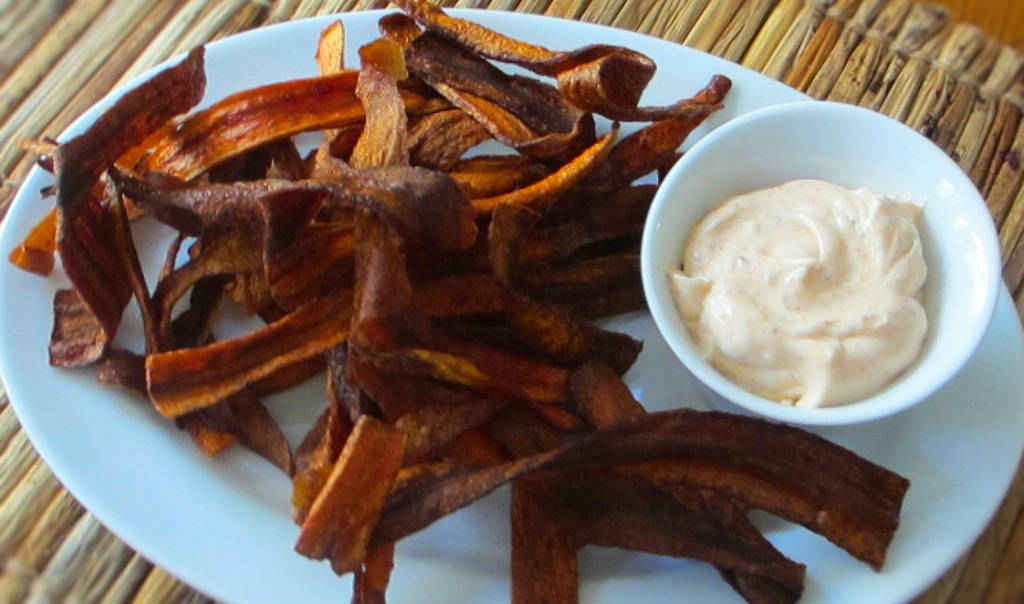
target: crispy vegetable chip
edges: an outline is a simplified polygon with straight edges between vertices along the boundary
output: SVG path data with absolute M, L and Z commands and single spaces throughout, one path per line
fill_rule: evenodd
M 188 181 L 221 161 L 272 140 L 311 130 L 341 127 L 361 121 L 364 116 L 363 109 L 354 93 L 359 72 L 345 71 L 334 75 L 284 82 L 253 89 L 233 95 L 190 117 L 180 124 L 166 127 L 149 139 L 138 149 L 121 160 L 120 165 L 143 172 L 150 171 L 163 172 Z M 400 92 L 408 110 L 415 113 L 435 109 L 439 105 L 411 87 Z
M 528 481 L 518 480 L 513 482 L 511 498 L 511 560 L 510 567 L 512 604 L 574 604 L 578 602 L 579 572 L 577 562 L 577 553 L 579 546 L 575 537 L 545 503 L 544 499 L 538 495 L 537 483 L 542 479 Z
M 521 156 L 511 155 L 497 155 L 493 156 L 476 156 L 460 160 L 451 167 L 449 174 L 469 198 L 491 197 L 507 193 L 534 183 L 546 177 L 550 172 L 544 165 Z
M 388 75 L 395 81 L 406 80 L 409 76 L 406 66 L 402 46 L 395 41 L 384 36 L 359 48 L 359 55 L 361 59 L 363 68 L 370 66 Z M 364 99 L 364 108 L 367 103 Z
M 512 204 L 521 205 L 535 209 L 542 209 L 555 200 L 560 195 L 582 180 L 598 164 L 608 155 L 617 134 L 617 127 L 613 127 L 612 131 L 600 139 L 578 156 L 558 170 L 541 180 L 520 189 L 496 196 L 472 199 L 472 205 L 478 214 L 484 214 L 492 211 L 500 205 Z
M 464 48 L 430 33 L 426 33 L 416 38 L 406 49 L 406 59 L 410 72 L 429 84 L 443 97 L 473 117 L 498 140 L 531 157 L 545 158 L 574 155 L 593 141 L 594 123 L 589 115 L 566 102 L 556 89 L 540 81 L 520 76 L 510 76 Z
M 593 111 L 611 119 L 627 121 L 650 121 L 686 115 L 693 105 L 685 101 L 664 107 L 637 107 L 640 97 L 656 71 L 656 66 L 650 58 L 638 52 L 618 46 L 602 45 L 587 46 L 571 52 L 557 52 L 505 36 L 473 22 L 451 17 L 440 8 L 425 0 L 399 0 L 398 4 L 414 19 L 430 31 L 457 42 L 486 57 L 519 65 L 540 74 L 557 77 L 561 93 L 570 101 L 585 111 Z M 396 23 L 392 28 L 400 29 Z
M 116 333 L 124 307 L 133 292 L 125 269 L 126 261 L 115 245 L 114 222 L 109 203 L 105 203 L 94 194 L 100 175 L 113 165 L 118 157 L 174 116 L 188 110 L 199 101 L 205 88 L 203 69 L 203 50 L 200 46 L 180 64 L 160 73 L 144 84 L 127 93 L 95 122 L 86 132 L 57 147 L 55 155 L 58 218 L 57 247 L 65 270 L 86 305 L 99 321 L 109 339 Z
M 491 138 L 490 133 L 470 115 L 460 109 L 450 109 L 429 114 L 421 117 L 413 123 L 409 131 L 410 164 L 450 172 L 467 150 Z M 468 190 L 466 195 L 472 195 Z
M 563 444 L 563 435 L 533 412 L 520 406 L 512 406 L 501 412 L 484 427 L 485 432 L 513 458 L 521 458 L 552 450 Z
M 613 190 L 621 188 L 662 166 L 667 155 L 675 153 L 690 133 L 715 111 L 721 107 L 721 103 L 731 86 L 731 80 L 716 74 L 705 88 L 697 93 L 694 98 L 683 101 L 691 103 L 693 109 L 682 115 L 662 119 L 624 138 L 611 150 L 606 161 L 591 174 L 585 185 L 600 190 Z
M 378 21 L 378 27 L 383 35 L 396 42 L 404 49 L 423 32 L 413 19 L 401 13 L 392 13 L 384 16 Z
M 209 457 L 215 457 L 231 447 L 237 442 L 237 437 L 224 429 L 218 428 L 206 423 L 205 416 L 197 414 L 182 417 L 179 422 L 180 426 L 189 433 L 193 441 L 200 450 Z
M 568 199 L 564 198 L 554 205 L 537 228 L 523 233 L 522 239 L 518 244 L 521 264 L 553 261 L 571 256 L 578 258 L 592 257 L 593 247 L 612 245 L 618 241 L 639 241 L 647 212 L 656 190 L 654 185 L 629 186 L 609 193 L 578 192 Z M 560 219 L 559 215 L 568 211 L 573 216 L 567 219 Z
M 545 301 L 570 304 L 577 303 L 587 303 L 587 297 L 614 294 L 616 289 L 633 285 L 639 285 L 639 256 L 634 250 L 628 250 L 581 261 L 565 266 L 547 266 L 535 265 L 531 271 L 524 271 L 522 277 L 524 291 Z
M 347 338 L 352 299 L 344 294 L 310 303 L 280 320 L 248 335 L 198 348 L 176 350 L 147 356 L 146 361 L 147 384 L 150 397 L 157 410 L 167 417 L 176 417 L 193 410 L 212 405 L 282 367 L 322 353 Z
M 586 363 L 576 370 L 569 380 L 576 408 L 596 429 L 609 428 L 646 413 L 617 374 L 601 363 Z M 777 558 L 786 566 L 790 562 L 779 555 L 747 518 L 745 511 L 728 499 L 676 484 L 668 491 L 681 503 L 703 516 L 705 521 L 710 522 L 709 514 L 731 535 L 737 536 L 747 547 L 759 552 L 760 557 Z M 741 569 L 718 566 L 719 573 L 742 595 L 750 602 L 796 602 L 802 591 L 802 569 L 793 568 L 791 573 L 782 577 L 780 581 Z M 709 552 L 703 558 L 710 559 L 714 556 Z
M 108 179 L 108 201 L 111 207 L 112 227 L 115 248 L 118 252 L 122 263 L 122 270 L 126 273 L 128 282 L 139 307 L 142 319 L 147 352 L 154 352 L 163 348 L 162 334 L 159 328 L 159 316 L 148 289 L 131 232 L 124 201 L 116 184 Z
M 427 344 L 431 348 L 404 348 L 373 356 L 370 362 L 387 371 L 428 377 L 466 386 L 475 390 L 539 402 L 559 402 L 566 399 L 568 374 L 566 370 L 491 346 L 445 336 L 435 332 Z
M 344 70 L 345 29 L 343 24 L 340 20 L 332 23 L 322 30 L 320 36 L 315 55 L 321 75 L 329 75 L 338 73 Z
M 438 475 L 411 481 L 393 490 L 370 539 L 371 547 L 392 543 L 427 526 L 438 519 L 451 513 L 486 495 L 516 477 L 530 471 L 538 469 L 557 457 L 557 450 L 480 469 L 466 469 L 455 466 Z
M 72 368 L 91 364 L 102 357 L 109 341 L 107 333 L 96 317 L 85 304 L 78 292 L 73 289 L 61 289 L 55 293 L 53 305 L 54 313 L 54 323 L 49 348 L 49 361 L 51 365 Z
M 798 429 L 729 414 L 681 410 L 641 416 L 611 429 L 603 430 L 547 452 L 521 457 L 513 462 L 482 471 L 451 473 L 393 493 L 372 542 L 390 543 L 493 490 L 502 483 L 532 471 L 556 466 L 561 469 L 595 467 L 606 476 L 608 466 L 659 487 L 660 498 L 675 485 L 711 490 L 749 505 L 771 511 L 821 534 L 859 558 L 879 568 L 897 526 L 900 505 L 909 483 L 903 478 L 869 462 L 836 445 Z M 701 555 L 697 550 L 675 553 L 654 542 L 650 545 L 633 544 L 647 551 L 677 555 Z M 621 492 L 638 490 L 637 483 L 630 478 L 630 485 Z M 717 565 L 732 565 L 727 559 L 710 559 Z M 591 542 L 605 543 L 598 532 Z M 755 567 L 743 571 L 761 573 Z M 651 537 L 662 539 L 656 531 Z
M 404 435 L 400 431 L 364 415 L 356 424 L 327 481 L 314 502 L 304 522 L 295 548 L 297 552 L 314 559 L 329 558 L 335 572 L 339 574 L 353 571 L 362 564 L 367 554 L 369 541 L 400 465 L 404 451 Z
M 201 422 L 206 429 L 232 435 L 242 444 L 267 460 L 291 477 L 294 471 L 294 463 L 290 446 L 280 428 L 260 401 L 250 391 L 242 390 L 219 404 L 194 412 L 202 418 Z
M 353 428 L 353 424 L 345 417 L 337 403 L 329 398 L 327 407 L 295 452 L 295 471 L 292 482 L 293 486 L 291 499 L 293 519 L 301 525 L 304 521 L 314 501 L 326 483 L 335 463 Z
M 642 349 L 642 343 L 626 335 L 601 329 L 590 323 L 576 319 L 572 315 L 557 308 L 518 294 L 510 294 L 512 300 L 505 314 L 506 319 L 514 331 L 518 339 L 533 349 L 563 364 L 572 365 L 591 360 L 601 361 L 607 364 L 620 374 L 624 373 L 632 366 Z
M 311 222 L 293 243 L 264 258 L 264 265 L 271 294 L 275 302 L 285 310 L 293 310 L 315 298 L 332 295 L 352 284 L 354 279 L 354 234 L 351 225 L 341 221 L 327 222 Z
M 355 366 L 361 365 L 360 354 L 358 348 L 350 347 L 348 341 L 334 347 L 326 354 L 328 371 L 326 388 L 328 401 L 331 408 L 336 408 L 353 422 L 358 421 L 359 416 L 368 415 L 379 418 L 383 415 L 379 405 L 366 394 L 362 387 L 356 385 Z
M 447 317 L 463 315 L 474 315 L 503 312 L 509 305 L 508 295 L 505 289 L 500 286 L 492 276 L 478 273 L 463 273 L 416 283 L 416 294 L 414 302 L 420 312 L 430 317 Z
M 556 405 L 541 403 L 534 401 L 529 401 L 528 405 L 533 412 L 551 426 L 563 432 L 576 432 L 584 429 L 584 424 L 578 417 Z
M 410 465 L 437 453 L 463 433 L 484 423 L 511 402 L 497 397 L 483 397 L 474 393 L 443 385 L 416 380 L 406 382 L 417 397 L 416 409 L 402 416 L 395 422 L 395 426 L 405 432 L 407 445 L 405 465 Z
M 909 482 L 904 478 L 859 457 L 845 449 L 799 429 L 728 414 L 681 410 L 642 416 L 595 436 L 592 446 L 580 445 L 590 462 L 606 458 L 625 470 L 663 487 L 681 484 L 715 490 L 749 506 L 770 511 L 819 533 L 858 558 L 879 569 L 898 524 L 899 509 Z
M 449 459 L 462 465 L 477 467 L 496 465 L 508 461 L 508 457 L 504 454 L 499 445 L 482 429 L 478 428 L 465 431 L 453 440 L 448 447 L 438 455 L 443 459 Z
M 607 428 L 646 413 L 642 405 L 637 401 L 616 372 L 611 368 L 601 363 L 591 362 L 580 366 L 570 377 L 570 388 L 576 411 L 596 428 Z
M 352 604 L 386 604 L 385 593 L 394 564 L 394 544 L 381 546 L 369 553 L 365 561 L 355 572 Z
M 352 329 L 352 342 L 361 348 L 376 351 L 384 351 L 408 344 L 408 333 L 412 328 L 409 322 L 416 319 L 410 315 L 412 289 L 406 269 L 406 262 L 400 239 L 394 231 L 380 221 L 368 216 L 360 216 L 357 220 L 356 240 L 357 244 L 356 271 L 356 308 Z
M 145 357 L 127 350 L 110 347 L 97 364 L 97 380 L 104 384 L 117 385 L 142 396 L 146 395 L 145 370 Z
M 804 567 L 785 558 L 758 534 L 734 531 L 696 501 L 682 502 L 641 479 L 600 472 L 575 472 L 558 473 L 557 478 L 544 481 L 548 488 L 545 494 L 531 493 L 542 499 L 549 513 L 559 519 L 560 525 L 582 543 L 635 550 L 656 554 L 705 560 L 730 571 L 767 578 L 785 587 L 798 597 L 803 587 Z
M 29 234 L 9 255 L 9 261 L 20 268 L 46 277 L 52 272 L 54 265 L 54 253 L 56 249 L 56 238 L 57 216 L 56 210 L 51 210 L 32 230 Z
M 406 137 L 407 115 L 395 80 L 407 78 L 404 59 L 400 47 L 392 41 L 384 38 L 360 48 L 363 64 L 356 88 L 356 95 L 362 103 L 366 114 L 364 129 L 352 153 L 350 164 L 356 168 L 408 165 L 408 151 Z
M 646 310 L 646 302 L 641 284 L 638 279 L 617 287 L 613 290 L 596 293 L 583 294 L 583 297 L 567 303 L 557 304 L 580 318 L 594 320 L 623 313 Z
M 419 245 L 435 245 L 444 249 L 463 249 L 473 244 L 477 232 L 471 209 L 464 195 L 450 178 L 441 173 L 413 167 L 395 166 L 346 173 L 332 182 L 308 180 L 294 182 L 275 180 L 192 186 L 181 188 L 158 187 L 123 174 L 118 177 L 125 194 L 130 196 L 167 224 L 194 236 L 204 229 L 220 224 L 240 226 L 260 226 L 270 229 L 266 243 L 280 249 L 293 241 L 317 211 L 332 213 L 363 208 L 390 222 L 403 235 Z

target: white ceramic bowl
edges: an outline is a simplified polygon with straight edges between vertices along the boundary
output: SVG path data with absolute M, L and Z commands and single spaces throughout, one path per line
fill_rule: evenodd
M 923 401 L 953 377 L 971 356 L 986 329 L 994 309 L 1001 267 L 997 238 L 991 215 L 974 185 L 941 149 L 905 125 L 872 111 L 846 104 L 809 101 L 769 107 L 741 116 L 702 138 L 670 171 L 654 199 L 643 233 L 641 268 L 646 299 L 655 322 L 675 354 L 709 392 L 712 405 L 721 408 L 723 400 L 761 416 L 793 424 L 833 425 L 857 423 L 890 415 Z M 798 408 L 780 404 L 750 393 L 721 375 L 697 350 L 673 303 L 667 273 L 679 266 L 685 241 L 695 223 L 723 200 L 735 195 L 801 178 L 821 179 L 852 188 L 866 187 L 877 193 L 908 198 L 924 204 L 921 232 L 928 272 L 923 302 L 930 326 L 919 359 L 889 386 L 869 398 L 841 406 L 817 409 Z

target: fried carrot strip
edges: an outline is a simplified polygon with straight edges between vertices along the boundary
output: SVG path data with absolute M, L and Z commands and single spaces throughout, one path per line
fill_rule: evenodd
M 681 410 L 634 418 L 594 439 L 616 439 L 588 449 L 588 463 L 613 460 L 618 469 L 668 489 L 680 484 L 713 490 L 749 507 L 763 509 L 803 525 L 876 568 L 880 568 L 899 521 L 899 510 L 909 483 L 905 478 L 874 464 L 845 449 L 802 430 L 729 414 Z
M 490 437 L 504 449 L 511 458 L 522 458 L 552 450 L 564 444 L 564 435 L 531 411 L 522 406 L 511 406 L 500 413 L 482 428 Z
M 321 31 L 315 56 L 321 75 L 329 75 L 341 72 L 344 68 L 345 29 L 343 23 L 339 20 L 330 24 Z
M 188 432 L 196 446 L 208 457 L 215 457 L 236 444 L 238 440 L 236 436 L 227 431 L 206 424 L 200 416 L 190 416 L 182 417 L 180 425 L 184 430 Z
M 617 134 L 617 128 L 613 128 L 611 132 L 600 139 L 571 161 L 547 177 L 527 186 L 508 193 L 495 196 L 473 199 L 472 204 L 475 211 L 479 214 L 487 214 L 500 205 L 513 204 L 538 209 L 544 208 L 559 196 L 579 182 L 605 158 L 611 149 Z
M 36 224 L 26 237 L 9 255 L 9 261 L 24 270 L 44 276 L 50 275 L 54 266 L 54 256 L 56 246 L 57 212 L 54 208 L 40 222 Z
M 426 0 L 398 0 L 399 6 L 429 31 L 454 41 L 485 57 L 516 64 L 543 75 L 556 77 L 562 94 L 571 102 L 585 111 L 591 111 L 615 120 L 630 121 L 650 121 L 685 115 L 693 105 L 686 100 L 663 107 L 637 107 L 640 97 L 657 69 L 655 63 L 646 55 L 620 46 L 593 45 L 566 52 L 555 51 L 506 36 L 473 22 L 449 16 L 444 10 Z M 390 28 L 399 31 L 407 28 L 396 23 Z
M 191 116 L 181 123 L 166 126 L 120 160 L 119 165 L 141 172 L 158 171 L 189 181 L 221 161 L 272 140 L 311 130 L 341 127 L 361 121 L 364 116 L 363 108 L 354 94 L 359 72 L 346 71 L 334 75 L 288 81 L 252 89 L 230 96 L 208 108 Z M 417 113 L 437 108 L 439 104 L 409 87 L 400 91 L 407 110 Z
M 96 317 L 85 304 L 78 292 L 73 289 L 60 289 L 55 294 L 53 303 L 54 321 L 49 347 L 49 365 L 69 368 L 89 365 L 102 357 L 109 339 L 106 333 Z
M 592 359 L 602 360 L 610 364 L 620 373 L 624 373 L 633 364 L 643 345 L 628 336 L 602 330 L 588 323 L 579 321 L 567 313 L 516 291 L 516 275 L 519 270 L 520 243 L 526 237 L 523 213 L 514 206 L 504 205 L 498 207 L 493 214 L 488 233 L 489 252 L 493 274 L 511 290 L 507 294 L 509 302 L 503 315 L 521 342 L 560 363 L 575 364 Z
M 454 105 L 468 113 L 498 140 L 531 157 L 546 158 L 574 155 L 593 141 L 594 123 L 590 115 L 567 102 L 555 88 L 537 80 L 519 76 L 509 76 L 483 59 L 460 46 L 430 33 L 425 33 L 414 40 L 405 50 L 409 71 L 423 80 Z
M 543 385 L 515 383 L 515 381 L 486 374 L 472 361 L 459 356 L 421 348 L 404 348 L 398 350 L 373 355 L 371 362 L 380 369 L 392 373 L 428 377 L 464 386 L 481 391 L 545 402 L 556 402 L 565 397 L 561 389 Z
M 579 575 L 577 559 L 577 552 L 580 546 L 577 540 L 563 525 L 560 517 L 545 505 L 544 499 L 540 495 L 548 488 L 536 486 L 542 479 L 520 480 L 513 481 L 510 512 L 511 552 L 510 572 L 512 604 L 576 604 L 579 600 Z
M 601 363 L 591 362 L 582 365 L 573 372 L 569 382 L 575 411 L 597 429 L 608 428 L 632 418 L 643 415 L 647 412 L 634 397 L 618 374 L 608 366 Z
M 352 287 L 354 276 L 354 235 L 350 225 L 339 222 L 315 222 L 310 224 L 292 244 L 263 259 L 271 294 L 277 304 L 286 310 L 293 310 L 313 299 L 334 294 L 344 288 Z
M 528 406 L 537 416 L 553 427 L 564 432 L 578 432 L 585 428 L 584 422 L 578 417 L 572 413 L 554 404 L 539 403 L 534 401 L 529 401 Z
M 300 525 L 304 522 L 312 505 L 324 486 L 353 428 L 353 424 L 345 414 L 336 398 L 328 391 L 328 406 L 295 451 L 295 472 L 292 479 L 293 486 L 291 499 L 293 519 Z M 331 382 L 327 382 L 329 390 Z
M 179 64 L 160 73 L 139 87 L 128 92 L 82 134 L 58 146 L 55 155 L 57 190 L 57 247 L 64 269 L 87 306 L 96 316 L 110 339 L 116 333 L 123 310 L 133 292 L 121 253 L 116 247 L 111 210 L 94 193 L 101 174 L 111 167 L 119 156 L 142 140 L 172 117 L 186 111 L 199 101 L 204 91 L 203 50 L 200 46 Z
M 354 168 L 381 167 L 395 165 L 405 165 L 409 164 L 407 141 L 407 116 L 396 81 L 407 77 L 405 62 L 400 47 L 393 41 L 383 38 L 362 47 L 359 51 L 364 63 L 358 78 L 355 94 L 363 105 L 366 116 L 364 129 L 352 153 L 350 163 Z
M 352 344 L 369 351 L 385 351 L 407 344 L 405 333 L 409 330 L 410 322 L 417 318 L 410 314 L 412 302 L 412 289 L 406 269 L 406 258 L 401 241 L 393 229 L 373 217 L 364 215 L 357 218 L 356 235 L 356 279 L 355 310 L 352 329 Z
M 201 425 L 203 434 L 223 433 L 232 435 L 242 444 L 280 469 L 290 477 L 294 472 L 294 463 L 291 448 L 280 427 L 257 397 L 247 390 L 243 390 L 216 405 L 199 410 L 181 418 L 187 426 Z
M 157 410 L 167 417 L 176 417 L 193 410 L 214 404 L 280 368 L 321 353 L 347 338 L 351 313 L 351 296 L 339 295 L 310 303 L 280 320 L 245 336 L 197 348 L 177 350 L 149 355 L 146 359 L 147 384 L 150 397 Z
M 521 187 L 537 182 L 547 176 L 550 172 L 544 165 L 516 155 L 496 155 L 492 156 L 477 156 L 459 160 L 451 166 L 449 174 L 469 198 L 490 197 L 510 192 Z
M 553 450 L 523 457 L 510 463 L 480 471 L 455 471 L 395 489 L 371 541 L 376 544 L 390 543 L 477 499 L 506 481 L 539 469 L 554 468 L 580 473 L 589 467 L 606 476 L 610 467 L 626 476 L 630 486 L 619 492 L 627 502 L 626 491 L 637 493 L 639 484 L 655 485 L 660 498 L 677 485 L 720 493 L 743 505 L 766 509 L 818 532 L 855 556 L 879 568 L 896 529 L 903 497 L 910 483 L 904 478 L 872 463 L 835 444 L 798 429 L 734 415 L 685 409 L 640 416 L 609 429 L 604 429 Z M 681 544 L 662 544 L 657 541 L 645 546 L 641 541 L 629 546 L 672 555 L 702 555 L 683 543 L 687 551 L 671 552 Z M 600 533 L 590 533 L 589 542 L 622 545 L 600 537 Z M 711 558 L 712 563 L 733 566 L 727 559 Z M 740 566 L 745 571 L 763 575 L 763 569 Z M 592 493 L 601 489 L 587 488 L 580 493 Z M 647 535 L 659 541 L 657 531 Z
M 139 395 L 145 396 L 146 392 L 144 360 L 144 356 L 122 349 L 110 347 L 97 365 L 97 379 L 100 383 L 119 386 Z
M 417 409 L 405 414 L 395 422 L 395 426 L 405 432 L 407 443 L 405 465 L 415 463 L 437 453 L 463 433 L 484 423 L 511 402 L 507 399 L 492 396 L 487 397 L 468 391 L 425 380 L 407 380 L 400 389 L 412 391 Z M 391 385 L 400 381 L 392 377 Z M 370 393 L 375 399 L 380 400 L 376 393 Z
M 419 311 L 430 317 L 446 317 L 485 314 L 503 312 L 509 307 L 510 301 L 507 291 L 490 275 L 479 273 L 463 273 L 415 283 L 414 304 Z
M 295 549 L 298 553 L 314 559 L 330 558 L 333 570 L 339 574 L 353 571 L 362 564 L 368 552 L 377 547 L 369 547 L 369 541 L 403 458 L 405 438 L 401 431 L 364 415 L 356 424 L 341 453 L 326 483 L 314 502 L 303 524 Z
M 558 473 L 557 478 L 547 481 L 549 492 L 540 496 L 548 510 L 563 527 L 583 543 L 641 551 L 656 554 L 704 560 L 729 571 L 766 578 L 785 588 L 797 597 L 802 592 L 805 568 L 781 554 L 756 532 L 738 531 L 722 520 L 730 520 L 713 513 L 699 501 L 677 499 L 640 478 L 621 476 L 600 471 L 582 472 L 577 470 Z
M 114 244 L 122 261 L 122 269 L 126 275 L 142 317 L 146 351 L 154 352 L 164 347 L 163 339 L 168 336 L 160 332 L 158 312 L 146 284 L 141 265 L 131 232 L 124 200 L 118 187 L 108 179 L 108 199 L 111 207 L 112 229 L 114 237 Z
M 625 251 L 580 261 L 564 266 L 552 266 L 536 265 L 529 271 L 522 271 L 522 286 L 525 291 L 545 301 L 569 304 L 587 302 L 583 298 L 613 293 L 616 288 L 639 284 L 638 274 L 639 256 L 634 250 Z
M 622 139 L 610 152 L 605 162 L 594 171 L 583 184 L 588 187 L 605 191 L 618 189 L 659 168 L 664 163 L 666 155 L 676 152 L 692 131 L 702 124 L 705 119 L 721 107 L 721 103 L 731 86 L 731 81 L 723 76 L 714 76 L 706 87 L 697 93 L 692 101 L 692 110 L 686 114 L 667 118 L 653 123 Z
M 370 548 L 392 543 L 473 502 L 516 477 L 545 466 L 557 458 L 560 452 L 556 450 L 481 469 L 467 469 L 456 466 L 445 466 L 441 472 L 426 475 L 396 486 L 390 495 L 370 540 Z
M 550 261 L 573 254 L 592 244 L 627 238 L 639 239 L 649 207 L 657 188 L 653 185 L 637 185 L 605 193 L 575 192 L 558 201 L 545 216 L 544 223 L 533 230 L 524 233 L 518 244 L 521 263 L 526 264 L 542 261 Z M 563 220 L 559 215 L 571 209 L 574 216 Z
M 381 546 L 370 552 L 361 566 L 355 572 L 352 604 L 386 604 L 385 592 L 393 569 L 395 548 L 393 544 Z
M 518 303 L 512 305 L 505 317 L 520 339 L 535 349 L 562 363 L 575 364 L 586 361 L 600 361 L 606 363 L 616 372 L 621 375 L 631 367 L 642 350 L 642 342 L 624 334 L 604 330 L 564 312 L 553 306 L 541 303 L 524 296 L 517 296 Z
M 699 513 L 703 521 L 708 522 L 714 519 L 726 529 L 730 535 L 736 536 L 749 552 L 764 558 L 777 558 L 789 571 L 781 576 L 767 577 L 740 568 L 721 566 L 717 567 L 724 579 L 749 601 L 787 603 L 795 602 L 802 592 L 803 570 L 793 566 L 767 542 L 746 516 L 746 510 L 729 499 L 678 484 L 668 490 L 676 500 Z M 594 427 L 600 429 L 609 428 L 645 414 L 645 410 L 636 400 L 621 378 L 608 366 L 594 362 L 581 365 L 569 379 L 575 409 Z
M 454 167 L 465 152 L 480 143 L 491 138 L 487 130 L 468 114 L 460 109 L 452 109 L 428 114 L 415 121 L 409 129 L 410 164 L 449 172 Z
M 437 246 L 443 249 L 465 249 L 475 241 L 477 230 L 468 201 L 452 179 L 439 172 L 405 166 L 390 166 L 339 174 L 337 179 L 330 182 L 315 180 L 292 181 L 268 180 L 222 184 L 188 186 L 183 188 L 156 186 L 124 174 L 114 174 L 124 192 L 169 225 L 193 235 L 219 223 L 229 228 L 252 223 L 274 229 L 281 228 L 281 234 L 268 233 L 267 243 L 281 247 L 292 241 L 284 235 L 298 235 L 308 223 L 295 217 L 307 213 L 311 215 L 343 212 L 350 217 L 352 209 L 359 208 L 372 212 L 392 224 L 403 236 L 418 245 Z
M 508 461 L 508 457 L 497 443 L 481 428 L 476 428 L 465 431 L 457 437 L 443 450 L 439 452 L 439 457 L 443 459 L 449 459 L 459 464 L 473 466 L 483 466 L 496 465 Z
M 587 294 L 583 297 L 567 303 L 563 302 L 556 305 L 583 319 L 597 320 L 628 312 L 641 311 L 646 309 L 646 302 L 641 282 L 637 279 L 632 282 L 617 286 L 613 289 L 597 293 Z
M 378 22 L 378 27 L 382 34 L 396 42 L 404 49 L 423 32 L 415 21 L 403 14 L 399 13 L 392 13 L 384 16 Z

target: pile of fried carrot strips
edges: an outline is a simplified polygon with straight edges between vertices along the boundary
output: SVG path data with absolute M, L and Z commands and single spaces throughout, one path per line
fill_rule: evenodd
M 505 37 L 420 0 L 401 0 L 403 11 L 380 19 L 380 38 L 359 49 L 360 69 L 344 69 L 344 32 L 340 22 L 324 29 L 316 52 L 322 75 L 246 90 L 189 115 L 205 92 L 203 48 L 123 96 L 83 134 L 49 148 L 39 163 L 55 173 L 56 208 L 11 254 L 12 263 L 48 275 L 58 257 L 73 286 L 56 294 L 49 362 L 63 368 L 94 366 L 100 380 L 136 391 L 212 456 L 236 443 L 249 447 L 292 476 L 298 552 L 355 575 L 354 603 L 384 602 L 397 541 L 511 482 L 512 601 L 525 604 L 578 602 L 577 551 L 589 543 L 708 561 L 749 602 L 794 602 L 802 593 L 805 567 L 779 553 L 747 519 L 750 509 L 767 510 L 819 533 L 872 567 L 881 568 L 909 481 L 807 432 L 746 417 L 684 410 L 647 415 L 621 379 L 641 350 L 641 342 L 593 325 L 589 320 L 643 307 L 637 256 L 640 231 L 656 186 L 633 183 L 671 167 L 686 136 L 721 106 L 731 82 L 719 75 L 694 96 L 663 107 L 637 105 L 656 68 L 647 56 L 621 47 L 596 45 L 562 53 Z M 326 372 L 325 403 L 318 421 L 294 452 L 260 399 Z M 178 230 L 155 288 L 146 287 L 129 224 L 142 216 Z M 215 339 L 217 309 L 231 302 L 264 319 L 266 326 L 234 339 Z M 125 350 L 112 344 L 124 310 L 134 296 L 144 321 L 145 352 Z M 325 142 L 303 157 L 292 136 L 322 130 Z M 515 64 L 549 80 L 507 74 L 491 61 Z M 492 139 L 506 146 L 504 155 L 466 153 Z M 619 140 L 620 121 L 650 123 Z M 614 121 L 601 135 L 594 114 Z

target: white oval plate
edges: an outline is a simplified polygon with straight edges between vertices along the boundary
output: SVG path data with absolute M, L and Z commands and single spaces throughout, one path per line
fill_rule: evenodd
M 291 551 L 298 532 L 289 517 L 289 481 L 277 470 L 248 452 L 233 451 L 214 461 L 203 457 L 188 439 L 143 402 L 98 384 L 90 371 L 61 371 L 46 364 L 53 292 L 67 281 L 60 275 L 42 280 L 0 262 L 0 368 L 16 413 L 36 448 L 66 487 L 109 528 L 151 560 L 216 599 L 240 604 L 345 601 L 351 592 L 351 577 L 336 578 L 328 565 L 307 560 Z M 1018 377 L 1024 370 L 1024 344 L 1016 312 L 1004 289 L 988 334 L 966 370 L 933 398 L 909 412 L 864 426 L 818 432 L 913 480 L 885 569 L 878 574 L 818 537 L 784 522 L 769 523 L 769 537 L 784 553 L 808 565 L 805 602 L 904 601 L 928 586 L 970 545 L 992 516 L 1014 473 L 1024 440 L 1024 398 Z M 500 491 L 400 543 L 389 598 L 390 603 L 509 602 L 507 492 Z M 714 72 L 727 74 L 735 82 L 724 109 L 690 139 L 756 107 L 804 98 L 799 93 L 737 65 L 670 43 L 621 30 L 519 14 L 475 11 L 463 14 L 506 33 L 559 49 L 599 42 L 626 45 L 649 54 L 660 66 L 644 103 L 666 103 L 698 90 Z M 676 601 L 731 602 L 740 600 L 707 564 L 588 547 L 581 556 L 583 603 Z M 206 103 L 250 86 L 315 74 L 314 48 L 320 29 L 331 20 L 326 18 L 284 24 L 239 35 L 208 45 Z M 607 322 L 645 340 L 645 349 L 627 381 L 650 410 L 701 405 L 694 383 L 663 342 L 647 313 L 636 313 Z M 50 207 L 37 192 L 52 180 L 37 168 L 29 175 L 2 227 L 0 250 L 5 255 Z M 321 385 L 317 381 L 268 402 L 293 443 L 301 437 L 323 405 Z M 379 12 L 344 14 L 349 54 L 374 37 Z M 160 263 L 166 230 L 137 224 L 144 262 L 151 272 Z M 109 96 L 75 123 L 64 136 L 79 132 L 113 101 Z M 138 321 L 131 309 L 119 338 L 138 347 Z

